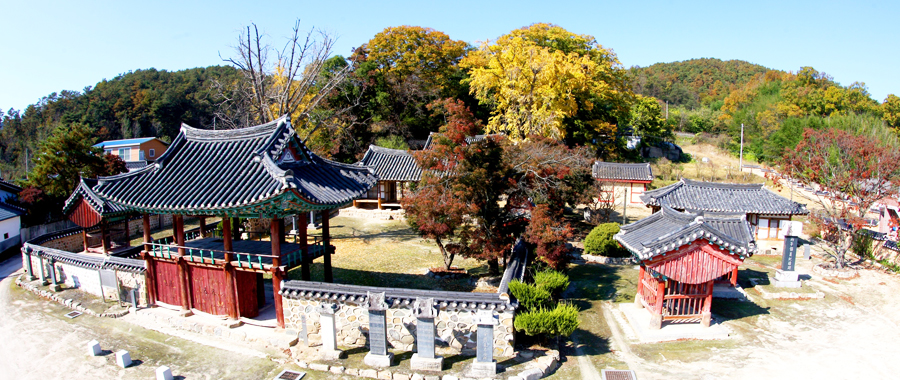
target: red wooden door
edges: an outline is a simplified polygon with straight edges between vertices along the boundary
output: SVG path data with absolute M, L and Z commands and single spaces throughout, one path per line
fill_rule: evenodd
M 157 277 L 155 282 L 156 286 L 157 299 L 166 304 L 180 307 L 182 304 L 181 299 L 181 295 L 179 286 L 180 280 L 178 276 L 178 269 L 176 263 L 160 260 L 153 260 L 155 271 Z
M 252 318 L 256 317 L 258 314 L 257 282 L 256 273 L 244 271 L 235 271 L 235 280 L 237 289 L 237 293 L 239 313 L 241 317 Z
M 188 266 L 191 282 L 191 294 L 193 302 L 193 307 L 204 312 L 215 315 L 227 315 L 227 310 L 225 304 L 225 293 L 226 289 L 224 271 L 220 269 L 195 266 Z

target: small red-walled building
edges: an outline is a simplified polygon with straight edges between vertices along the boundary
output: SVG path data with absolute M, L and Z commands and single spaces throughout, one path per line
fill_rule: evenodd
M 707 327 L 710 325 L 713 288 L 714 282 L 723 276 L 729 278 L 733 285 L 736 280 L 739 265 L 757 250 L 749 224 L 743 216 L 706 214 L 701 215 L 678 211 L 663 205 L 661 211 L 639 221 L 622 227 L 615 239 L 631 252 L 640 265 L 639 282 L 635 302 L 651 313 L 650 328 L 660 329 L 664 321 L 681 322 L 698 322 Z
M 128 217 L 138 214 L 119 205 L 106 201 L 95 193 L 93 189 L 99 182 L 95 179 L 86 179 L 82 178 L 79 184 L 64 204 L 63 211 L 67 218 L 82 228 L 83 246 L 85 252 L 94 252 L 108 255 L 115 250 L 129 246 L 128 231 Z M 99 235 L 92 234 L 87 231 L 99 226 Z

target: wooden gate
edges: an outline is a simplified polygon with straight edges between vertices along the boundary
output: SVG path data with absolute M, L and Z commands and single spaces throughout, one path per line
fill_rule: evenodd
M 237 291 L 238 306 L 240 317 L 253 318 L 257 316 L 259 311 L 258 305 L 257 288 L 257 275 L 255 272 L 243 271 L 235 271 L 235 279 Z
M 180 289 L 180 280 L 178 274 L 178 269 L 177 264 L 168 261 L 158 260 L 153 260 L 156 276 L 156 294 L 159 301 L 169 305 L 178 306 L 182 305 Z
M 215 315 L 228 315 L 225 300 L 225 291 L 226 291 L 224 270 L 217 268 L 212 268 L 188 265 L 191 288 L 190 290 L 193 302 L 193 307 L 204 312 Z

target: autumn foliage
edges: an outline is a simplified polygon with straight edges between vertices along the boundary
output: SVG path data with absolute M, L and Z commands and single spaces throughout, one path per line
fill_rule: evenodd
M 803 134 L 803 138 L 793 151 L 785 155 L 783 163 L 785 173 L 806 183 L 818 185 L 822 190 L 829 192 L 827 196 L 819 196 L 818 201 L 825 212 L 811 215 L 821 227 L 823 237 L 831 248 L 829 253 L 838 268 L 846 265 L 846 254 L 852 242 L 851 235 L 863 227 L 865 214 L 878 200 L 897 195 L 897 185 L 900 181 L 900 152 L 883 145 L 878 140 L 866 135 L 856 135 L 846 131 L 834 129 L 820 130 L 807 129 Z M 842 220 L 851 226 L 849 230 L 841 229 L 836 221 Z

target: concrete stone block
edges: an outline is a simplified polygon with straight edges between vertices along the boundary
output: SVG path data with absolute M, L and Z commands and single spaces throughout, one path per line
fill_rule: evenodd
M 378 374 L 377 370 L 373 369 L 364 369 L 359 371 L 359 376 L 369 378 L 376 379 L 378 378 Z
M 116 364 L 122 368 L 126 368 L 132 364 L 132 360 L 131 360 L 129 352 L 125 350 L 121 350 L 116 352 Z
M 410 375 L 408 374 L 394 373 L 393 376 L 392 380 L 410 380 Z
M 156 380 L 173 380 L 173 376 L 171 371 L 169 367 L 165 366 L 161 366 L 156 369 L 155 374 L 156 372 Z
M 327 372 L 329 371 L 329 365 L 320 363 L 310 363 L 308 367 L 311 371 L 312 370 Z
M 380 380 L 392 380 L 393 378 L 393 374 L 391 371 L 387 370 L 382 370 L 384 371 L 379 371 L 377 374 L 377 378 Z
M 100 355 L 102 351 L 99 342 L 95 340 L 91 340 L 93 341 L 88 342 L 88 351 L 89 355 L 94 356 L 98 356 Z
M 437 372 L 442 371 L 443 365 L 443 357 L 437 356 L 434 358 L 425 358 L 421 357 L 417 354 L 413 354 L 413 355 L 410 361 L 410 369 L 414 371 L 433 371 Z
M 543 375 L 543 372 L 540 370 L 535 368 L 531 368 L 524 371 L 518 374 L 518 376 L 522 378 L 524 380 L 536 380 L 540 379 Z
M 497 368 L 496 361 L 488 362 L 484 362 L 474 361 L 471 365 L 467 374 L 473 377 L 478 378 L 491 378 L 497 375 Z
M 370 352 L 364 358 L 364 363 L 369 366 L 379 368 L 384 368 L 392 366 L 393 357 L 393 353 L 388 352 L 387 355 L 377 355 Z
M 459 378 L 455 376 L 451 375 L 444 375 L 442 378 L 442 380 L 459 380 Z
M 331 366 L 328 371 L 334 374 L 343 374 L 345 371 L 345 367 L 341 366 Z

